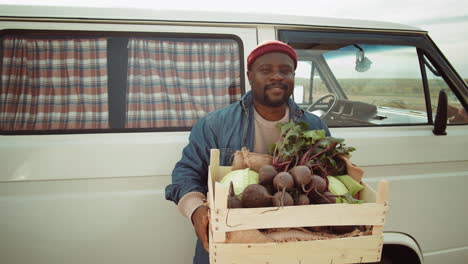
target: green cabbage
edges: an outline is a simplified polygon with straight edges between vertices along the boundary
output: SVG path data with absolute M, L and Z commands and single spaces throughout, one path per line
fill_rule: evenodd
M 345 185 L 349 192 L 352 196 L 356 194 L 358 192 L 363 189 L 363 186 L 352 178 L 351 176 L 347 175 L 342 175 L 338 176 L 334 176 L 339 180 Z
M 349 193 L 349 192 L 345 185 L 338 179 L 333 176 L 327 176 L 329 183 L 328 189 L 334 194 L 337 195 L 344 195 Z
M 244 169 L 241 169 L 232 171 L 227 174 L 222 178 L 220 182 L 225 185 L 229 187 L 231 180 L 233 183 L 234 189 L 234 193 L 237 195 L 241 194 L 248 185 L 253 184 L 258 184 L 259 182 L 259 174 L 256 172 L 248 168 Z

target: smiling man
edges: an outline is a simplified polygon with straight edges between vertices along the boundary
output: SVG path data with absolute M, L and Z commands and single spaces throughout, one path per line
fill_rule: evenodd
M 247 73 L 252 90 L 252 94 L 254 109 L 254 128 L 255 134 L 253 151 L 259 153 L 267 153 L 269 144 L 274 143 L 280 139 L 280 130 L 275 126 L 279 122 L 289 122 L 289 109 L 288 102 L 289 98 L 293 92 L 294 84 L 295 69 L 297 65 L 297 55 L 293 48 L 279 41 L 268 41 L 259 46 L 251 52 L 247 59 L 248 72 Z
M 287 105 L 287 101 L 293 90 L 294 82 L 294 69 L 295 65 L 293 59 L 284 53 L 276 52 L 272 52 L 264 55 L 255 60 L 251 65 L 247 74 L 251 85 L 253 89 L 254 106 L 256 107 L 271 108 L 269 107 L 275 108 L 280 107 L 284 109 Z
M 290 98 L 294 88 L 294 77 L 297 64 L 297 55 L 293 48 L 281 41 L 268 41 L 256 47 L 249 55 L 247 59 L 248 77 L 252 90 L 244 95 L 240 101 L 213 112 L 198 121 L 192 129 L 188 145 L 184 148 L 181 160 L 176 165 L 172 174 L 172 183 L 166 187 L 166 198 L 177 203 L 180 213 L 192 221 L 198 239 L 195 252 L 194 263 L 199 264 L 209 264 L 208 241 L 209 208 L 204 203 L 207 191 L 208 169 L 211 149 L 220 149 L 220 166 L 230 166 L 234 152 L 244 147 L 258 153 L 267 153 L 269 143 L 274 143 L 280 139 L 280 129 L 276 127 L 276 123 L 290 121 L 307 123 L 310 129 L 324 129 L 327 135 L 331 135 L 325 123 L 316 116 L 301 109 Z

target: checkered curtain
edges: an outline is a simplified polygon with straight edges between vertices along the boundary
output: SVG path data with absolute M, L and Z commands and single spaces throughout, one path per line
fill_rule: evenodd
M 239 51 L 237 43 L 224 41 L 189 41 L 130 39 L 128 44 L 129 52 L 128 79 L 127 114 L 127 128 L 172 127 L 190 127 L 200 118 L 208 113 L 240 99 L 241 95 L 240 82 L 240 70 Z
M 108 128 L 107 61 L 107 42 L 106 38 L 92 39 L 50 39 L 15 37 L 3 37 L 3 55 L 0 97 L 0 129 L 5 131 L 30 130 L 85 129 L 93 129 Z

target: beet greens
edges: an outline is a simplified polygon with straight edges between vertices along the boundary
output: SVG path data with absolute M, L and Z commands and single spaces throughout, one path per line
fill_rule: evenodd
M 352 147 L 348 147 L 343 143 L 344 139 L 332 137 L 327 137 L 324 130 L 309 130 L 308 125 L 304 122 L 295 123 L 292 121 L 285 123 L 279 123 L 278 125 L 281 130 L 281 138 L 277 143 L 270 145 L 270 153 L 273 157 L 273 165 L 278 172 L 284 171 L 288 171 L 295 166 L 303 165 L 308 167 L 314 174 L 323 177 L 330 175 L 346 174 L 345 167 L 341 166 L 339 155 L 348 155 L 356 149 Z

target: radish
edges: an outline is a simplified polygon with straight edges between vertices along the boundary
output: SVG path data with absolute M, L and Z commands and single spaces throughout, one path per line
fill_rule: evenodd
M 293 189 L 294 185 L 294 181 L 293 177 L 290 173 L 286 172 L 280 172 L 274 177 L 273 181 L 274 187 L 275 187 L 277 191 L 290 191 Z
M 327 191 L 323 193 L 319 193 L 318 191 L 313 191 L 315 192 L 310 192 L 309 197 L 311 201 L 311 204 L 331 204 L 336 203 L 336 196 L 332 193 Z
M 308 196 L 305 194 L 300 194 L 297 199 L 295 203 L 295 205 L 306 205 L 310 204 L 310 200 Z
M 273 196 L 273 206 L 277 207 L 290 206 L 294 205 L 294 201 L 291 195 L 287 192 L 277 191 Z
M 308 193 L 311 191 L 316 191 L 320 193 L 322 193 L 326 190 L 327 186 L 326 180 L 317 175 L 313 175 L 312 174 L 310 183 L 307 187 L 307 188 L 308 189 L 303 192 Z
M 259 183 L 263 185 L 267 185 L 271 184 L 274 178 L 278 173 L 275 168 L 271 165 L 265 165 L 261 167 L 258 172 L 259 174 Z
M 312 174 L 310 170 L 307 166 L 303 165 L 298 165 L 300 166 L 296 166 L 291 169 L 290 173 L 293 177 L 295 183 L 297 187 L 301 188 L 304 192 L 308 192 L 305 190 L 305 186 L 309 184 L 311 181 Z
M 272 204 L 272 198 L 265 186 L 258 184 L 251 184 L 246 187 L 242 195 L 242 206 L 246 208 L 267 207 L 271 206 Z
M 277 174 L 273 180 L 273 183 L 274 187 L 277 191 L 278 192 L 282 192 L 283 194 L 281 197 L 280 204 L 284 206 L 284 202 L 285 192 L 287 191 L 291 191 L 294 187 L 294 181 L 293 177 L 290 173 L 286 172 L 281 172 Z
M 232 180 L 230 183 L 229 194 L 227 202 L 227 207 L 230 208 L 242 208 L 242 204 L 241 200 L 238 199 L 234 192 L 234 188 Z

